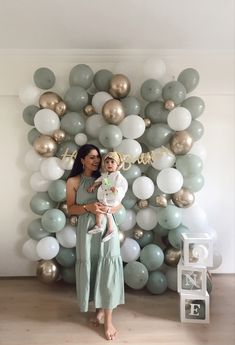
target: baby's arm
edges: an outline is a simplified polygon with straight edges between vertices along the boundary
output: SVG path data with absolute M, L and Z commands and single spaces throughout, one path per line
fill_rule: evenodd
M 94 192 L 102 183 L 103 182 L 95 181 L 92 185 L 87 188 L 87 191 L 90 192 Z

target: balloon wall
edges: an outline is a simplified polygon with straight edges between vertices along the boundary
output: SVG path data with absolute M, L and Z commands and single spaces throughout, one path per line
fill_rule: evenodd
M 206 213 L 196 202 L 197 195 L 204 186 L 203 168 L 206 152 L 200 141 L 205 129 L 199 119 L 205 108 L 204 100 L 191 92 L 196 89 L 200 79 L 199 72 L 193 68 L 187 68 L 179 72 L 178 77 L 163 83 L 162 81 L 166 72 L 165 62 L 157 57 L 151 57 L 142 62 L 142 70 L 145 80 L 138 86 L 132 85 L 127 74 L 122 71 L 122 66 L 120 62 L 118 74 L 105 68 L 94 71 L 88 64 L 77 64 L 71 70 L 68 77 L 70 87 L 61 95 L 53 90 L 56 84 L 56 77 L 53 71 L 46 67 L 38 68 L 33 74 L 33 84 L 29 84 L 21 88 L 19 97 L 24 106 L 23 121 L 30 126 L 27 139 L 31 146 L 25 156 L 25 164 L 31 175 L 29 183 L 34 193 L 29 206 L 36 218 L 28 225 L 27 231 L 29 238 L 24 244 L 22 249 L 24 254 L 29 260 L 37 262 L 37 278 L 44 283 L 53 283 L 60 279 L 71 284 L 75 283 L 76 239 L 77 216 L 69 217 L 66 204 L 66 180 L 73 165 L 75 155 L 80 146 L 86 143 L 95 144 L 103 154 L 110 150 L 118 151 L 123 157 L 125 163 L 122 172 L 128 182 L 129 188 L 123 200 L 123 209 L 115 215 L 119 226 L 119 236 L 124 267 L 124 277 L 126 285 L 136 290 L 146 288 L 151 294 L 161 294 L 168 289 L 177 291 L 177 277 L 176 268 L 181 255 L 180 246 L 180 236 L 182 232 L 208 232 L 216 242 L 216 232 L 209 226 Z M 214 266 L 210 269 L 215 269 L 220 266 L 222 259 L 219 252 L 215 251 Z M 138 96 L 131 90 L 138 88 Z M 211 286 L 211 280 L 207 283 Z

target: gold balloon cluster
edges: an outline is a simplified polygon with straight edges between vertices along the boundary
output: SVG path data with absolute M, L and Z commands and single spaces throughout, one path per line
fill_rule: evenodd
M 38 279 L 42 282 L 46 284 L 51 284 L 57 281 L 59 277 L 60 273 L 60 269 L 59 264 L 55 261 L 57 260 L 40 260 L 37 265 L 36 274 Z
M 42 94 L 39 99 L 39 104 L 41 108 L 45 108 L 50 109 L 56 112 L 58 116 L 62 116 L 66 113 L 67 109 L 67 107 L 65 103 L 64 103 L 62 99 L 57 93 L 48 91 Z

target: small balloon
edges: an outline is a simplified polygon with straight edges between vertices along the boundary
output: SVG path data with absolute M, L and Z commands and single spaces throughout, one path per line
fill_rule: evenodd
M 167 207 L 167 198 L 165 194 L 160 194 L 162 195 L 157 195 L 155 201 L 156 199 L 156 206 L 159 207 Z
M 169 110 L 173 110 L 175 106 L 174 101 L 170 100 L 166 100 L 168 101 L 165 101 L 165 105 L 164 103 L 165 109 Z
M 184 155 L 189 152 L 193 145 L 193 139 L 191 135 L 185 130 L 181 131 L 179 131 L 174 133 L 170 140 L 170 148 L 174 154 L 175 153 L 177 155 Z
M 125 75 L 121 74 L 115 74 L 110 81 L 110 87 L 109 92 L 113 97 L 118 98 L 122 98 L 127 96 L 130 91 L 130 82 L 128 78 Z
M 67 108 L 66 104 L 62 101 L 58 102 L 55 106 L 55 109 L 54 110 L 57 114 L 60 118 L 61 117 L 66 113 L 67 109 Z
M 137 204 L 137 206 L 141 209 L 145 208 L 149 206 L 148 200 L 142 199 L 143 200 L 139 200 Z
M 179 191 L 171 195 L 172 200 L 176 206 L 183 208 L 185 208 L 189 207 L 194 203 L 195 199 L 194 193 L 189 190 L 188 188 L 182 187 Z
M 49 92 L 49 91 L 42 94 L 39 99 L 39 104 L 41 108 L 45 108 L 50 109 L 54 111 L 55 109 L 56 104 L 57 104 L 63 100 L 61 98 L 57 93 L 53 92 Z
M 118 232 L 118 236 L 120 244 L 120 247 L 122 245 L 124 241 L 126 236 L 125 235 L 124 231 L 119 230 Z
M 59 129 L 55 130 L 52 134 L 52 138 L 58 143 L 60 143 L 65 140 L 66 135 L 64 131 L 62 129 Z
M 42 282 L 46 284 L 51 284 L 57 281 L 59 277 L 60 270 L 59 265 L 55 260 L 40 260 L 38 263 L 36 273 L 38 279 Z
M 95 114 L 95 108 L 91 105 L 86 105 L 84 109 L 84 112 L 86 116 L 90 116 Z
M 171 247 L 167 248 L 166 249 L 164 252 L 164 262 L 169 266 L 176 267 L 180 259 L 181 255 L 181 250 Z
M 76 216 L 71 216 L 69 219 L 69 221 L 70 225 L 75 226 L 76 226 L 78 221 L 78 217 Z
M 142 237 L 144 233 L 143 229 L 139 228 L 135 228 L 133 231 L 133 238 L 137 240 L 138 240 Z
M 148 118 L 144 118 L 145 127 L 148 128 L 151 126 L 151 120 Z

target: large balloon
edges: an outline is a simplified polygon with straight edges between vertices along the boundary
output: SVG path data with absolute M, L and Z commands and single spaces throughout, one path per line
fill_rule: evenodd
M 176 131 L 180 131 L 184 130 L 190 126 L 191 120 L 191 115 L 189 111 L 186 108 L 182 107 L 177 107 L 175 108 L 169 112 L 167 120 L 168 124 L 170 128 Z
M 181 173 L 177 169 L 173 168 L 167 168 L 160 171 L 157 177 L 157 185 L 162 192 L 169 194 L 175 193 L 180 190 L 183 185 L 183 177 Z
M 137 224 L 143 229 L 146 230 L 152 230 L 156 226 L 158 221 L 156 211 L 149 207 L 140 210 L 137 212 L 136 219 Z
M 177 155 L 183 155 L 189 152 L 192 147 L 193 143 L 193 139 L 192 137 L 187 130 L 182 130 L 184 131 L 179 131 L 174 133 L 170 140 L 170 148 L 174 154 L 175 153 Z
M 36 152 L 44 157 L 51 157 L 55 155 L 57 148 L 57 144 L 50 136 L 46 135 L 40 135 L 40 136 L 36 138 L 33 144 L 33 146 Z
M 71 135 L 75 135 L 83 131 L 85 127 L 85 122 L 84 118 L 81 113 L 73 112 L 69 112 L 63 116 L 61 120 L 61 129 L 63 130 L 67 133 Z
M 153 294 L 160 294 L 164 293 L 167 288 L 167 282 L 166 277 L 162 272 L 156 271 L 154 271 L 150 273 L 149 278 L 147 284 L 147 290 Z
M 56 202 L 55 202 L 52 200 L 50 198 L 47 192 L 38 192 L 31 198 L 30 203 L 30 207 L 32 211 L 36 214 L 41 215 L 48 210 L 53 208 L 56 207 Z
M 20 100 L 25 106 L 32 105 L 38 102 L 38 98 L 40 94 L 40 90 L 36 86 L 29 84 L 20 88 L 19 92 L 19 96 Z
M 42 163 L 40 167 L 40 170 L 42 175 L 45 179 L 52 180 L 56 180 L 62 177 L 64 173 L 64 171 L 60 166 L 60 159 L 56 157 L 52 157 L 48 158 L 44 161 Z
M 111 71 L 104 69 L 100 69 L 102 70 L 97 71 L 94 76 L 93 81 L 95 86 L 97 90 L 101 91 L 105 91 L 107 92 L 109 90 L 110 82 L 113 76 L 113 74 Z
M 56 233 L 56 237 L 59 242 L 63 247 L 68 248 L 74 248 L 76 245 L 76 232 L 75 227 L 70 225 L 66 225 L 62 230 Z
M 30 185 L 33 190 L 37 192 L 44 192 L 48 191 L 49 186 L 51 182 L 43 177 L 41 173 L 37 171 L 38 172 L 33 173 L 31 177 L 30 178 Z
M 34 118 L 34 123 L 37 130 L 41 133 L 46 135 L 50 135 L 53 134 L 54 131 L 59 129 L 60 127 L 60 120 L 57 114 L 53 111 L 49 109 L 40 109 L 36 114 Z
M 60 269 L 59 265 L 58 264 L 55 260 L 40 260 L 38 263 L 36 273 L 38 279 L 42 282 L 46 284 L 51 284 L 57 281 L 59 277 Z
M 148 270 L 149 271 L 153 271 L 159 268 L 162 264 L 164 260 L 164 255 L 162 250 L 158 245 L 154 244 L 148 244 L 141 250 L 140 257 L 140 261 L 145 265 Z
M 173 205 L 169 205 L 165 208 L 163 208 L 159 209 L 158 214 L 158 221 L 161 226 L 168 229 L 173 229 L 179 226 L 182 220 L 182 210 L 179 208 Z
M 115 146 L 115 150 L 125 155 L 127 155 L 131 158 L 132 162 L 135 162 L 139 157 L 142 152 L 142 149 L 140 143 L 133 139 L 124 139 L 121 143 L 121 144 L 116 147 Z
M 146 176 L 139 176 L 134 182 L 132 186 L 132 190 L 135 196 L 140 199 L 147 199 L 151 197 L 154 191 L 154 184 L 150 178 Z
M 163 146 L 153 150 L 152 152 L 152 156 L 153 160 L 151 164 L 155 169 L 160 170 L 173 166 L 175 162 L 175 156 L 172 151 Z
M 123 136 L 130 139 L 134 139 L 138 138 L 144 133 L 145 129 L 145 123 L 143 119 L 139 116 L 135 115 L 130 115 L 123 119 L 119 125 L 119 128 L 122 130 Z
M 51 233 L 54 233 L 59 231 L 63 229 L 66 223 L 66 218 L 64 214 L 61 210 L 54 208 L 56 209 L 51 209 L 45 212 L 42 216 L 42 225 L 45 230 Z
M 22 251 L 25 257 L 30 260 L 32 261 L 36 261 L 40 260 L 40 256 L 38 254 L 36 249 L 38 242 L 33 239 L 29 239 L 23 244 Z
M 188 97 L 190 98 L 185 99 L 181 105 L 183 107 L 189 110 L 191 114 L 193 120 L 194 119 L 195 119 L 202 115 L 202 112 L 203 114 L 205 108 L 205 104 L 203 100 L 199 97 L 195 96 Z
M 32 126 L 34 126 L 34 119 L 35 115 L 40 109 L 40 108 L 34 105 L 30 105 L 26 107 L 23 111 L 23 118 L 26 123 Z
M 155 79 L 147 79 L 142 85 L 140 91 L 141 95 L 143 98 L 145 100 L 149 102 L 153 102 L 159 99 L 161 96 L 162 87 L 159 81 Z
M 184 85 L 187 92 L 188 93 L 194 90 L 197 86 L 199 82 L 199 78 L 200 79 L 198 71 L 193 68 L 187 68 L 180 73 L 177 79 L 180 82 Z
M 119 100 L 113 99 L 109 99 L 111 100 L 106 101 L 103 106 L 102 111 L 103 116 L 105 120 L 109 123 L 116 125 L 120 123 L 123 119 L 125 115 L 124 112 L 122 105 L 122 104 Z
M 121 256 L 123 261 L 125 262 L 129 262 L 134 261 L 138 259 L 140 254 L 140 247 L 139 245 L 134 239 L 130 238 L 127 237 L 121 247 Z
M 53 87 L 55 83 L 55 75 L 53 71 L 48 68 L 44 67 L 40 67 L 42 68 L 38 68 L 34 73 L 33 78 L 36 85 L 38 87 L 42 89 L 49 89 Z
M 163 87 L 162 94 L 163 98 L 165 101 L 170 100 L 174 102 L 174 105 L 179 105 L 185 99 L 186 95 L 186 90 L 183 84 L 178 81 L 170 81 Z
M 86 133 L 91 137 L 94 138 L 98 138 L 99 136 L 100 131 L 107 123 L 104 119 L 102 115 L 98 114 L 94 114 L 87 119 L 85 126 Z
M 135 226 L 136 222 L 136 214 L 134 210 L 129 210 L 131 209 L 127 210 L 126 211 L 126 216 L 124 221 L 119 227 L 120 230 L 123 231 L 127 231 L 131 229 Z
M 79 111 L 85 107 L 88 103 L 88 95 L 85 89 L 80 86 L 72 86 L 72 87 L 68 89 L 64 97 L 64 100 L 66 104 L 71 111 Z
M 61 98 L 57 93 L 48 91 L 42 94 L 39 99 L 39 104 L 41 108 L 51 109 L 51 110 L 55 111 L 56 105 L 63 100 Z
M 124 280 L 127 285 L 132 288 L 136 290 L 142 289 L 146 284 L 148 280 L 148 271 L 145 266 L 141 263 L 136 261 L 131 261 L 126 264 L 124 268 Z
M 75 66 L 74 66 L 70 72 L 69 79 L 70 85 L 73 86 L 80 86 L 85 89 L 87 89 L 91 86 L 93 79 L 93 72 L 91 68 L 88 65 L 84 64 L 79 64 Z
M 97 113 L 100 114 L 102 113 L 102 109 L 104 104 L 109 100 L 113 99 L 113 97 L 108 93 L 104 91 L 100 91 L 95 94 L 92 99 L 92 105 Z
M 135 97 L 133 96 L 129 96 L 122 99 L 121 98 L 122 107 L 123 105 L 124 112 L 126 116 L 131 115 L 136 115 L 140 114 L 140 110 L 141 108 L 139 100 Z

